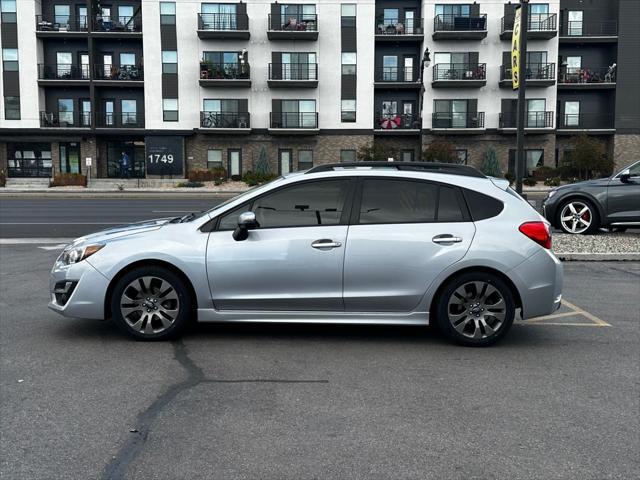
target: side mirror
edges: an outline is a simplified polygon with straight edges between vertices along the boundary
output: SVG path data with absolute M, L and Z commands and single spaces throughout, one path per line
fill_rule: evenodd
M 620 173 L 619 177 L 621 182 L 625 183 L 629 183 L 630 177 L 631 179 L 630 171 L 631 170 L 627 169 Z
M 234 230 L 233 235 L 234 240 L 239 241 L 243 241 L 247 239 L 249 230 L 257 228 L 258 225 L 256 220 L 255 213 L 250 211 L 246 211 L 239 215 L 238 220 L 238 227 Z

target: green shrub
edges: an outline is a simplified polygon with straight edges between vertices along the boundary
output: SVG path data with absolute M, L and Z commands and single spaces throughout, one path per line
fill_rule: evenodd
M 544 185 L 547 186 L 551 186 L 555 187 L 556 186 L 560 186 L 561 182 L 561 180 L 559 176 L 554 177 L 546 178 L 544 181 Z
M 176 186 L 178 188 L 197 188 L 204 187 L 204 183 L 196 181 L 194 181 L 188 180 L 190 181 L 178 183 Z
M 502 173 L 500 165 L 496 155 L 495 149 L 493 147 L 489 147 L 486 152 L 481 169 L 482 173 L 488 176 L 494 177 L 498 178 L 502 176 Z
M 554 168 L 544 165 L 537 168 L 534 172 L 534 177 L 539 181 L 543 181 L 549 178 L 558 176 L 558 171 Z
M 78 173 L 57 173 L 54 177 L 50 183 L 50 187 L 67 186 L 81 186 L 86 187 L 87 183 L 87 179 L 86 176 Z
M 428 162 L 453 163 L 458 163 L 458 159 L 453 144 L 443 139 L 435 139 L 422 152 L 422 160 Z
M 535 178 L 531 177 L 528 177 L 523 179 L 523 184 L 527 186 L 535 186 L 536 184 L 537 183 Z
M 267 182 L 277 177 L 273 174 L 267 174 L 248 171 L 244 175 L 241 180 L 249 186 L 254 186 L 262 184 Z
M 226 170 L 222 167 L 217 167 L 212 169 L 206 170 L 193 170 L 189 172 L 188 179 L 193 182 L 218 181 L 223 182 L 226 178 L 227 174 Z

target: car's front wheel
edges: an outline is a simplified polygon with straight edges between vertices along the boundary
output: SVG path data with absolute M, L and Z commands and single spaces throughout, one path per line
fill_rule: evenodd
M 581 199 L 572 199 L 562 204 L 559 210 L 558 220 L 557 224 L 564 233 L 575 234 L 591 234 L 596 232 L 599 227 L 599 220 L 598 213 L 593 205 L 588 201 Z
M 172 338 L 181 333 L 188 323 L 192 312 L 191 295 L 183 280 L 170 269 L 154 266 L 136 268 L 122 276 L 116 284 L 111 297 L 111 306 L 112 318 L 118 327 L 128 334 L 138 339 L 151 340 L 162 340 Z
M 448 337 L 455 342 L 468 346 L 490 346 L 506 335 L 513 323 L 515 315 L 515 302 L 511 290 L 503 280 L 494 274 L 482 272 L 469 272 L 454 278 L 447 283 L 442 290 L 437 300 L 436 309 L 436 316 L 439 328 Z

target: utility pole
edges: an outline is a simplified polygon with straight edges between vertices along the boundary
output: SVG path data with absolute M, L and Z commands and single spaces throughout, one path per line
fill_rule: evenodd
M 517 140 L 515 173 L 516 179 L 516 192 L 522 195 L 523 183 L 523 176 L 525 167 L 524 135 L 526 116 L 526 74 L 527 52 L 528 11 L 528 6 L 529 0 L 520 0 L 520 19 L 519 40 L 519 55 L 518 70 L 517 74 L 519 83 L 518 90 L 517 115 Z

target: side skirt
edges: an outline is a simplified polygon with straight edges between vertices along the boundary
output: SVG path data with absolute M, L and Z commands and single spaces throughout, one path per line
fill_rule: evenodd
M 353 324 L 374 325 L 378 324 L 389 325 L 429 325 L 429 312 L 411 312 L 407 313 L 381 312 L 339 312 L 273 311 L 250 311 L 232 310 L 198 309 L 198 322 L 246 322 L 269 323 L 311 323 L 334 324 Z

